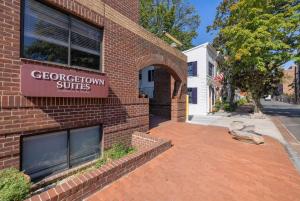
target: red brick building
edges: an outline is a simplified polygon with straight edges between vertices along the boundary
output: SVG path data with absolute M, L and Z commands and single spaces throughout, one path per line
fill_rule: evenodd
M 161 114 L 160 107 L 169 110 L 169 117 L 175 121 L 183 121 L 185 117 L 186 69 L 186 57 L 179 51 L 171 47 L 142 28 L 137 24 L 139 19 L 139 0 L 83 0 L 2 0 L 0 4 L 0 160 L 0 169 L 8 167 L 15 167 L 24 171 L 35 179 L 44 177 L 92 160 L 100 154 L 102 150 L 117 142 L 130 142 L 131 134 L 135 131 L 145 131 L 149 129 L 149 100 L 145 98 L 139 98 L 138 78 L 139 70 L 150 65 L 161 67 L 163 74 L 155 86 L 159 98 L 152 104 L 157 107 L 151 110 Z
M 295 83 L 295 81 L 296 69 L 295 71 L 296 66 L 291 66 L 287 69 L 286 69 L 283 71 L 284 75 L 282 83 L 283 90 L 282 93 L 286 95 L 294 95 L 295 93 L 295 89 L 293 87 Z

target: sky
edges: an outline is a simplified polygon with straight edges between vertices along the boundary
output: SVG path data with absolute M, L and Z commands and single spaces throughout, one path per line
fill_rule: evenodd
M 208 42 L 212 43 L 215 36 L 214 34 L 208 33 L 206 31 L 207 26 L 211 25 L 213 23 L 215 15 L 216 15 L 216 9 L 222 0 L 190 0 L 190 3 L 195 6 L 195 7 L 200 15 L 201 19 L 201 23 L 199 28 L 198 31 L 198 37 L 192 41 L 195 46 Z M 285 66 L 283 67 L 287 68 L 293 64 L 295 62 L 291 61 L 283 65 Z
M 208 42 L 212 42 L 214 38 L 214 35 L 211 35 L 211 33 L 207 33 L 206 30 L 207 26 L 211 25 L 213 23 L 216 12 L 216 9 L 219 4 L 222 1 L 220 0 L 190 0 L 190 3 L 195 6 L 201 18 L 201 22 L 200 26 L 198 30 L 198 37 L 192 41 L 194 45 L 199 45 Z

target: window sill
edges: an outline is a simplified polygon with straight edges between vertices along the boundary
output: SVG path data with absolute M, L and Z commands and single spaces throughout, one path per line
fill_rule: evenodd
M 87 162 L 76 167 L 75 167 L 68 169 L 63 170 L 59 172 L 54 173 L 54 174 L 47 177 L 33 184 L 31 188 L 31 191 L 37 191 L 44 188 L 48 185 L 54 184 L 54 183 L 64 179 L 68 177 L 86 169 L 93 166 L 97 161 L 99 159 L 95 159 L 95 160 Z M 104 157 L 102 156 L 102 154 L 100 158 Z
M 106 73 L 101 71 L 102 70 L 95 70 L 82 67 L 66 65 L 67 64 L 54 63 L 56 62 L 42 61 L 36 60 L 25 58 L 21 57 L 23 58 L 20 58 L 22 62 L 26 63 L 30 63 L 35 64 L 48 66 L 64 68 L 65 70 L 66 68 L 69 69 L 78 70 L 88 72 L 98 73 L 104 75 L 106 75 Z

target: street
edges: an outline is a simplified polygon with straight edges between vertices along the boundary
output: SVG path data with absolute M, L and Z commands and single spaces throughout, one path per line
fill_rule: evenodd
M 300 105 L 296 105 L 285 103 L 274 101 L 269 101 L 261 100 L 261 102 L 263 106 L 263 112 L 271 116 L 275 116 L 279 117 L 282 122 L 289 131 L 296 137 L 299 142 L 300 140 Z

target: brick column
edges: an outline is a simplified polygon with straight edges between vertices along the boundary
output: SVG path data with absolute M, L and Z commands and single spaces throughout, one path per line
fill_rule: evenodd
M 177 81 L 177 83 L 174 79 L 171 81 L 173 90 L 173 96 L 171 104 L 171 119 L 172 121 L 183 122 L 185 121 L 186 111 L 186 105 L 185 90 L 184 92 L 185 87 L 183 83 Z

